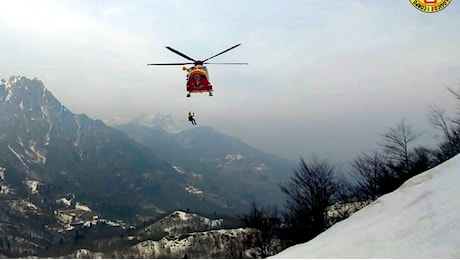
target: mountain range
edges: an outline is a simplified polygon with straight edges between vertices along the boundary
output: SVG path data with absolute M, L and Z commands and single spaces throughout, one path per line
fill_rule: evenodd
M 179 132 L 169 117 L 158 116 L 151 120 L 138 118 L 133 122 L 129 122 L 119 125 L 114 125 L 115 128 L 125 133 L 138 142 L 146 146 L 162 159 L 170 162 L 177 171 L 181 173 L 200 177 L 191 182 L 190 192 L 205 194 L 213 193 L 225 198 L 239 198 L 245 205 L 249 205 L 252 201 L 257 201 L 267 205 L 282 205 L 284 198 L 278 187 L 279 183 L 287 180 L 293 168 L 294 163 L 270 154 L 260 151 L 249 146 L 237 139 L 220 133 L 208 126 L 198 126 L 180 131 Z M 153 126 L 144 123 L 148 121 L 156 121 Z M 158 124 L 163 121 L 167 124 Z
M 100 120 L 94 120 L 84 114 L 74 114 L 56 99 L 40 80 L 16 75 L 7 80 L 1 80 L 0 85 L 0 201 L 5 206 L 0 212 L 4 218 L 0 222 L 0 228 L 5 236 L 4 240 L 17 245 L 21 241 L 31 249 L 51 244 L 62 237 L 56 231 L 72 230 L 76 224 L 89 220 L 115 219 L 119 223 L 141 223 L 177 209 L 191 209 L 196 212 L 227 214 L 238 214 L 244 212 L 253 200 L 269 205 L 281 205 L 283 200 L 278 184 L 290 176 L 294 163 L 252 148 L 237 139 L 224 135 L 207 126 L 181 130 L 175 129 L 169 116 L 140 117 L 112 127 Z M 37 241 L 29 239 L 31 233 L 37 234 Z M 18 224 L 11 223 L 10 219 L 18 219 Z M 35 221 L 43 225 L 33 225 Z M 3 241 L 0 248 L 5 248 Z

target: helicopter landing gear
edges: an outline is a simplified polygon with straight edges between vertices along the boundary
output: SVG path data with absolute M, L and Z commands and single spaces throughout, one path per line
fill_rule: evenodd
M 189 98 L 191 96 L 190 93 L 187 93 L 186 97 Z
M 209 96 L 213 96 L 212 92 L 209 92 Z

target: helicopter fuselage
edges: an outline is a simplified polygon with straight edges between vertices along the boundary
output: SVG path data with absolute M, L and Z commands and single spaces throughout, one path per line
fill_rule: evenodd
M 212 85 L 209 80 L 209 75 L 206 66 L 200 65 L 196 65 L 188 68 L 184 67 L 182 68 L 187 71 L 187 82 L 186 87 L 188 94 L 193 93 L 198 93 L 209 92 L 210 95 L 212 95 Z

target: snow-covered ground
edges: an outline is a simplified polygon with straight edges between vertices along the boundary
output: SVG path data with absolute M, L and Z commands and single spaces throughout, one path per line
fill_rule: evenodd
M 357 212 L 349 218 L 335 225 L 309 242 L 291 247 L 272 257 L 275 258 L 460 258 L 460 154 L 450 160 L 436 167 L 409 180 L 397 190 L 384 196 Z

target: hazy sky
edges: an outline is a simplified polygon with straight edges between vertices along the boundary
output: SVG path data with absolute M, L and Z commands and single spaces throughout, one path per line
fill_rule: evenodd
M 36 1 L 0 0 L 0 79 L 15 75 L 39 78 L 52 93 L 74 113 L 84 113 L 96 120 L 159 113 L 173 115 L 179 127 L 190 127 L 185 114 L 190 110 L 195 111 L 198 125 L 208 125 L 222 132 L 241 139 L 252 146 L 295 160 L 301 157 L 308 158 L 314 154 L 331 161 L 344 162 L 354 158 L 357 153 L 376 149 L 381 134 L 404 119 L 417 131 L 434 133 L 427 122 L 427 107 L 436 103 L 454 112 L 455 100 L 445 87 L 460 88 L 460 2 L 455 0 L 442 12 L 431 14 L 423 13 L 415 9 L 408 0 L 379 1 L 371 0 L 323 1 L 297 0 L 204 0 L 198 1 L 166 0 L 130 1 L 90 0 L 44 0 Z M 181 62 L 185 60 L 164 48 L 169 45 L 196 59 L 207 58 L 237 43 L 242 46 L 212 60 L 216 62 L 248 62 L 249 66 L 208 65 L 215 92 L 213 97 L 197 94 L 186 100 L 185 75 L 180 66 L 152 67 L 145 64 L 157 62 Z

